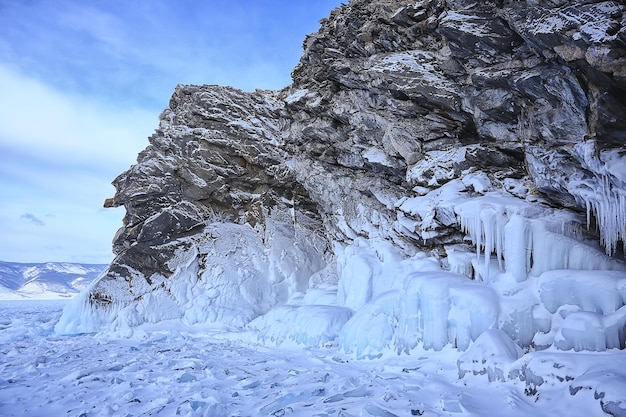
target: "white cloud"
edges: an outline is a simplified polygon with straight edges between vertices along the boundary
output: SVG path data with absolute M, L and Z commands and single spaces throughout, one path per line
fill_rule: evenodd
M 16 73 L 0 64 L 0 111 L 4 122 L 0 124 L 1 175 L 0 192 L 3 196 L 3 203 L 0 213 L 0 227 L 3 237 L 0 241 L 0 259 L 25 262 L 59 260 L 105 263 L 111 260 L 111 239 L 121 224 L 123 209 L 102 210 L 103 199 L 113 196 L 114 190 L 110 183 L 115 177 L 134 163 L 137 153 L 147 145 L 147 138 L 157 124 L 157 114 L 145 110 L 108 105 L 75 95 L 65 95 L 45 85 Z
M 146 137 L 155 129 L 158 119 L 157 113 L 145 110 L 95 102 L 89 98 L 64 94 L 37 81 L 23 76 L 0 64 L 0 112 L 3 116 L 3 121 L 0 125 L 0 136 L 2 143 L 29 154 L 59 161 L 109 166 L 116 168 L 127 165 L 146 144 Z

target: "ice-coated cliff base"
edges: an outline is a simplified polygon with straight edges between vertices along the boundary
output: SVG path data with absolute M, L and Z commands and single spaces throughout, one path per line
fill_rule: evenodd
M 621 353 L 626 343 L 626 274 L 623 263 L 607 256 L 602 248 L 579 232 L 584 220 L 568 211 L 538 209 L 534 204 L 492 187 L 468 186 L 452 181 L 434 193 L 415 199 L 400 199 L 396 206 L 411 216 L 429 209 L 453 211 L 455 220 L 467 233 L 466 244 L 448 246 L 445 254 L 420 252 L 408 257 L 386 240 L 357 238 L 351 245 L 334 243 L 335 258 L 325 266 L 322 257 L 315 263 L 305 262 L 315 251 L 306 235 L 293 240 L 293 230 L 273 233 L 273 243 L 265 247 L 256 230 L 245 224 L 222 223 L 206 225 L 212 240 L 196 240 L 177 258 L 174 278 L 153 279 L 137 302 L 109 304 L 107 308 L 94 307 L 87 291 L 70 303 L 55 329 L 57 333 L 109 332 L 126 337 L 142 331 L 142 324 L 176 319 L 184 326 L 206 324 L 250 331 L 255 342 L 270 346 L 336 347 L 355 359 L 371 359 L 386 356 L 422 355 L 429 351 L 456 348 L 459 378 L 483 378 L 488 381 L 522 380 L 530 396 L 559 384 L 569 384 L 572 395 L 584 395 L 593 388 L 603 407 L 618 415 L 623 410 L 619 389 L 626 377 L 618 371 L 609 371 L 618 384 L 602 384 L 604 372 L 611 369 L 611 356 Z

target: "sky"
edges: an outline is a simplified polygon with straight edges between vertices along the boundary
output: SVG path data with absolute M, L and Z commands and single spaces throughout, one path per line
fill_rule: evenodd
M 122 226 L 123 208 L 103 209 L 103 200 L 114 195 L 113 179 L 135 162 L 137 154 L 148 145 L 148 138 L 157 126 L 159 113 L 166 107 L 176 84 L 212 84 L 229 85 L 248 91 L 256 89 L 279 89 L 290 84 L 290 73 L 300 58 L 305 35 L 319 30 L 319 21 L 342 3 L 338 0 L 0 0 L 0 260 L 18 262 L 49 262 L 109 263 L 112 259 L 111 241 L 118 228 Z

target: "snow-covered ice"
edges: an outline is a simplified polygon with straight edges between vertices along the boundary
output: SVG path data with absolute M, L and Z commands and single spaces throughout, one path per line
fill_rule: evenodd
M 529 354 L 514 362 L 516 354 L 503 334 L 487 333 L 463 356 L 449 345 L 438 352 L 420 350 L 411 355 L 384 355 L 376 359 L 358 360 L 331 344 L 321 347 L 290 346 L 268 347 L 258 343 L 252 333 L 216 327 L 183 324 L 179 319 L 139 326 L 131 338 L 119 338 L 104 334 L 56 335 L 53 330 L 65 301 L 2 301 L 0 307 L 0 415 L 5 416 L 392 416 L 547 416 L 564 415 L 607 416 L 603 409 L 624 412 L 626 355 L 619 351 L 577 353 L 548 351 Z M 523 377 L 490 383 L 486 374 L 468 372 L 460 380 L 457 363 L 469 363 L 481 349 L 492 359 L 486 366 L 504 366 Z M 499 340 L 497 346 L 489 348 L 482 341 Z

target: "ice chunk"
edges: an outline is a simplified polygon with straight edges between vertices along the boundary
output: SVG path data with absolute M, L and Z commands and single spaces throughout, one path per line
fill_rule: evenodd
M 309 305 L 297 306 L 285 305 L 273 309 L 266 314 L 252 321 L 248 326 L 258 331 L 258 339 L 265 343 L 279 345 L 288 342 L 313 347 L 322 346 L 328 342 L 335 340 L 344 324 L 349 320 L 353 313 L 351 309 L 337 306 Z
M 509 371 L 511 364 L 521 357 L 524 352 L 503 331 L 495 329 L 491 329 L 482 333 L 476 340 L 469 349 L 460 356 L 457 362 L 457 366 L 459 371 L 459 378 L 463 378 L 467 373 L 471 373 L 475 375 L 482 375 L 487 374 L 489 381 L 499 380 L 504 381 L 509 378 Z
M 285 409 L 290 409 L 289 405 L 295 403 L 307 400 L 313 395 L 307 392 L 291 392 L 286 394 L 282 395 L 273 401 L 260 408 L 259 411 L 261 415 L 284 416 L 285 414 Z M 225 413 L 220 415 L 226 415 Z
M 463 413 L 463 409 L 458 399 L 456 398 L 451 398 L 448 396 L 444 396 L 441 401 L 441 409 L 446 412 L 451 413 Z
M 382 351 L 391 347 L 392 339 L 395 332 L 395 328 L 398 318 L 398 311 L 401 294 L 398 290 L 385 293 L 370 302 L 357 311 L 353 317 L 347 322 L 341 331 L 339 337 L 339 344 L 346 353 L 354 353 L 358 359 L 368 358 L 372 358 L 380 356 Z
M 603 314 L 613 313 L 626 303 L 626 272 L 617 271 L 553 270 L 542 273 L 537 279 L 537 286 L 541 301 L 550 312 L 554 313 L 560 306 L 568 304 L 577 305 L 582 311 L 595 312 Z
M 362 410 L 368 414 L 362 414 L 364 415 L 368 415 L 374 417 L 398 417 L 397 415 L 381 408 L 374 404 L 367 404 Z
M 405 280 L 404 293 L 400 307 L 396 345 L 398 351 L 410 351 L 421 341 L 425 349 L 441 350 L 448 343 L 458 344 L 460 339 L 463 347 L 488 328 L 496 326 L 499 313 L 498 299 L 489 287 L 483 284 L 471 281 L 467 277 L 443 271 L 411 273 Z
M 586 350 L 597 351 L 602 351 L 606 350 L 606 333 L 601 315 L 596 313 L 582 312 L 575 312 L 567 316 L 563 322 L 555 337 L 554 343 L 557 348 L 561 350 L 568 350 L 573 349 L 576 351 Z
M 177 377 L 177 382 L 180 383 L 184 383 L 196 381 L 196 379 L 197 379 L 195 375 L 185 372 L 178 378 Z

